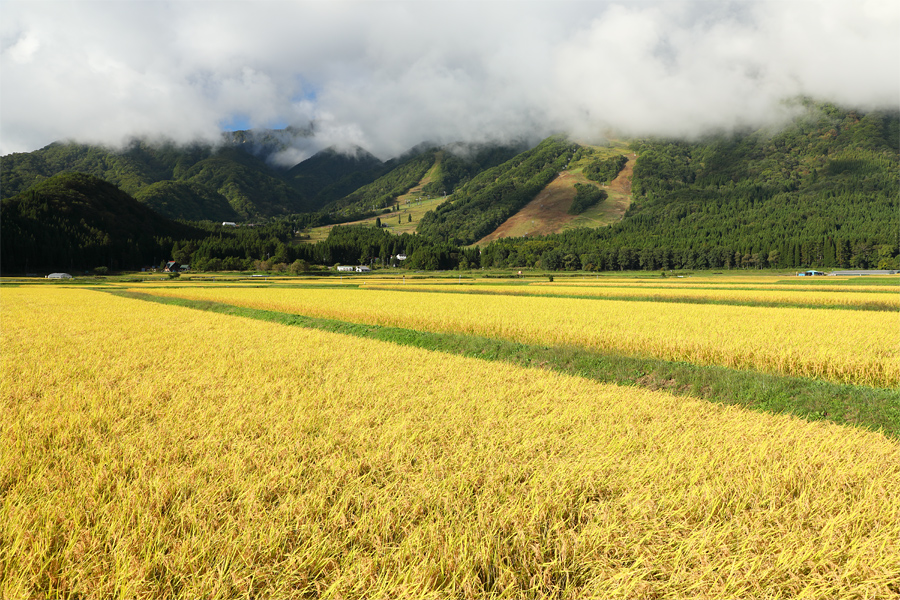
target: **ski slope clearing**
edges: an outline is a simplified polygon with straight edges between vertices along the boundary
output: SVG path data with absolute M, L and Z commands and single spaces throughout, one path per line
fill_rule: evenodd
M 620 143 L 611 148 L 589 147 L 594 153 L 573 163 L 570 167 L 541 191 L 539 195 L 522 209 L 499 226 L 495 231 L 478 241 L 477 245 L 485 245 L 497 239 L 551 234 L 578 227 L 601 227 L 620 221 L 631 204 L 631 181 L 636 155 Z M 582 172 L 583 168 L 597 157 L 616 153 L 625 154 L 628 158 L 626 166 L 609 185 L 600 185 L 587 179 Z M 576 216 L 568 213 L 576 194 L 575 184 L 593 184 L 607 192 L 609 198 Z

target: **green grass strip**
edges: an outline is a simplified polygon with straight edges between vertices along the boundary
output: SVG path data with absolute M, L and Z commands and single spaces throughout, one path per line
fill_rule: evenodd
M 297 326 L 493 361 L 501 361 L 520 366 L 546 369 L 608 383 L 666 390 L 673 393 L 765 412 L 791 414 L 813 421 L 820 420 L 878 430 L 889 436 L 900 438 L 900 391 L 843 384 L 718 367 L 700 366 L 688 363 L 593 352 L 574 347 L 548 347 L 460 334 L 436 333 L 393 327 L 364 324 L 235 306 L 223 303 L 156 296 L 142 292 L 102 290 L 118 296 L 254 319 L 290 326 Z

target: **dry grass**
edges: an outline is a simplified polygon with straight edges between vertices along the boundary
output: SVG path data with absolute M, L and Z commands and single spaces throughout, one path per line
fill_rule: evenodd
M 898 318 L 891 312 L 689 304 L 520 296 L 473 295 L 350 289 L 266 289 L 162 288 L 153 292 L 160 295 L 217 301 L 264 309 L 351 321 L 432 331 L 464 333 L 544 345 L 569 346 L 709 365 L 715 365 L 880 387 L 900 385 L 900 361 L 896 349 Z
M 476 598 L 871 598 L 896 596 L 900 569 L 900 445 L 876 433 L 727 408 L 650 391 L 602 385 L 574 378 L 339 336 L 130 300 L 78 289 L 34 288 L 3 290 L 0 469 L 0 596 L 7 598 L 81 597 Z

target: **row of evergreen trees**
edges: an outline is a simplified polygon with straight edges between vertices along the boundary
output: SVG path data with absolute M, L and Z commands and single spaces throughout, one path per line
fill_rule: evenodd
M 531 243 L 513 239 L 498 241 L 485 248 L 480 257 L 480 266 L 488 268 L 534 267 L 549 270 L 576 270 L 599 271 L 691 269 L 740 269 L 834 267 L 864 269 L 900 269 L 896 245 L 878 244 L 871 240 L 862 240 L 852 243 L 848 240 L 827 238 L 817 241 L 799 242 L 787 240 L 774 247 L 750 246 L 717 246 L 693 248 L 610 246 L 598 246 L 594 239 L 578 239 L 574 235 L 551 239 L 535 240 Z

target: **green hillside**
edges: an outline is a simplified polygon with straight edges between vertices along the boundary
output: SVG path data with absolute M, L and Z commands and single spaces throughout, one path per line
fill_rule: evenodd
M 806 104 L 804 113 L 790 126 L 778 131 L 759 130 L 694 142 L 651 140 L 633 142 L 638 155 L 633 176 L 633 203 L 621 223 L 597 230 L 576 229 L 542 239 L 539 247 L 530 240 L 510 239 L 496 241 L 484 250 L 484 262 L 494 266 L 556 265 L 559 255 L 570 256 L 569 266 L 607 270 L 628 269 L 835 266 L 873 268 L 897 263 L 900 210 L 898 176 L 900 169 L 900 113 L 844 111 L 834 106 Z
M 0 188 L 3 198 L 9 198 L 52 176 L 65 172 L 79 172 L 95 176 L 119 187 L 125 192 L 141 199 L 153 200 L 152 205 L 167 217 L 174 218 L 218 220 L 223 214 L 249 219 L 308 210 L 301 194 L 281 178 L 281 174 L 262 159 L 239 147 L 227 146 L 217 148 L 207 145 L 177 146 L 173 144 L 154 145 L 144 142 L 135 142 L 120 152 L 98 147 L 72 143 L 55 143 L 35 152 L 13 154 L 0 158 Z M 165 181 L 187 184 L 148 191 L 146 187 Z M 175 192 L 169 198 L 161 195 L 166 189 Z M 221 207 L 221 198 L 225 199 L 231 208 Z
M 184 146 L 135 140 L 121 151 L 75 143 L 55 143 L 36 151 L 0 157 L 0 198 L 10 198 L 55 175 L 66 172 L 79 172 L 94 176 L 113 184 L 163 215 L 175 219 L 221 221 L 225 220 L 250 221 L 292 214 L 308 213 L 308 222 L 332 223 L 352 220 L 390 202 L 410 189 L 435 162 L 437 149 L 432 144 L 423 144 L 385 163 L 361 148 L 346 153 L 329 148 L 288 169 L 280 168 L 265 160 L 287 147 L 290 140 L 310 134 L 299 130 L 258 131 L 243 131 L 224 134 L 222 145 L 197 144 Z M 486 168 L 513 155 L 518 147 L 489 145 L 475 147 L 457 144 L 453 150 L 467 153 L 465 158 L 449 152 L 435 185 L 450 189 Z
M 384 163 L 373 155 L 361 148 L 356 148 L 351 152 L 340 152 L 334 148 L 328 148 L 294 166 L 287 172 L 286 177 L 302 196 L 308 199 L 313 210 L 318 210 L 323 206 L 347 195 L 378 178 L 384 171 Z
M 0 262 L 4 273 L 49 270 L 83 269 L 102 266 L 112 269 L 137 269 L 166 259 L 173 239 L 202 238 L 205 232 L 161 217 L 113 185 L 90 175 L 75 173 L 66 173 L 49 178 L 34 186 L 27 192 L 0 201 L 2 216 L 0 220 Z
M 362 150 L 347 155 L 327 149 L 290 169 L 276 169 L 263 158 L 282 147 L 282 134 L 234 135 L 223 147 L 133 144 L 120 153 L 78 144 L 53 144 L 39 151 L 1 157 L 3 269 L 16 271 L 65 264 L 124 268 L 150 262 L 175 249 L 193 264 L 247 266 L 257 261 L 321 264 L 387 254 L 389 230 L 404 239 L 402 251 L 438 252 L 442 268 L 465 256 L 466 266 L 607 270 L 621 269 L 815 267 L 897 268 L 900 251 L 900 112 L 856 111 L 804 101 L 797 118 L 786 127 L 716 135 L 692 142 L 658 139 L 634 140 L 601 150 L 555 136 L 509 158 L 518 148 L 509 146 L 421 145 L 385 163 Z M 367 218 L 370 226 L 333 228 L 319 244 L 296 244 L 301 229 Z M 585 197 L 584 207 L 575 206 L 576 183 L 587 184 L 589 174 L 609 197 Z M 214 222 L 250 220 L 267 226 L 226 232 Z M 202 231 L 184 229 L 147 209 L 166 216 L 205 222 Z M 448 198 L 426 206 L 419 201 L 446 192 Z M 559 228 L 540 227 L 542 221 L 560 220 Z M 482 252 L 459 249 L 477 242 Z M 609 218 L 593 218 L 596 211 L 609 211 Z M 58 175 L 67 169 L 88 175 Z M 517 218 L 526 229 L 510 227 Z M 418 235 L 404 237 L 414 226 Z
M 452 193 L 461 185 L 466 183 L 479 173 L 507 161 L 530 148 L 525 143 L 503 144 L 469 144 L 457 143 L 445 146 L 439 154 L 434 173 L 432 173 L 431 180 L 422 190 L 426 195 L 439 196 Z
M 455 191 L 452 198 L 442 204 L 434 211 L 425 215 L 417 230 L 421 234 L 436 241 L 467 245 L 476 241 L 492 231 L 531 200 L 564 169 L 579 147 L 562 137 L 553 136 L 535 147 L 498 166 L 483 171 Z
M 258 158 L 234 148 L 223 148 L 211 156 L 195 163 L 178 177 L 178 181 L 198 184 L 225 197 L 230 205 L 243 221 L 261 217 L 307 212 L 311 208 L 299 193 L 278 173 Z
M 185 182 L 166 180 L 153 183 L 141 188 L 133 197 L 161 215 L 189 220 L 238 221 L 241 217 L 224 196 L 205 187 L 195 182 Z
M 322 212 L 336 217 L 340 220 L 356 220 L 370 215 L 393 204 L 398 197 L 406 193 L 415 186 L 433 166 L 437 158 L 438 148 L 430 147 L 423 150 L 414 151 L 389 162 L 385 173 L 372 182 L 363 186 L 342 198 L 332 202 L 322 208 Z

